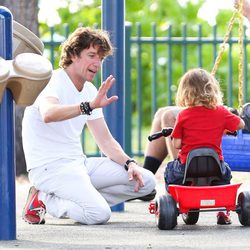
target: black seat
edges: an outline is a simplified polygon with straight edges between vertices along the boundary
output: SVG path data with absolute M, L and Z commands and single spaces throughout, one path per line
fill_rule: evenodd
M 210 148 L 198 148 L 190 151 L 187 157 L 183 182 L 183 185 L 207 186 L 214 185 L 219 185 L 220 180 L 222 179 L 221 164 L 220 160 L 216 151 Z

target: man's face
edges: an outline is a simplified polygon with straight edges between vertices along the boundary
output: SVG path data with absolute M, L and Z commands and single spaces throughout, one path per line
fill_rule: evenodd
M 75 71 L 78 76 L 78 77 L 83 78 L 84 81 L 92 81 L 100 68 L 102 63 L 103 59 L 98 53 L 98 47 L 91 47 L 87 49 L 85 49 L 81 52 L 79 57 L 75 56 L 72 59 Z

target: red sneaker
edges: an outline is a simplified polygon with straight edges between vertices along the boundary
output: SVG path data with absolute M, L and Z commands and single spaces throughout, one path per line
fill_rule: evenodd
M 217 224 L 222 225 L 227 225 L 232 223 L 230 216 L 230 213 L 229 212 L 225 212 L 227 213 L 220 211 L 222 212 L 218 212 L 217 217 Z
M 34 189 L 36 188 L 32 186 L 29 191 L 28 197 L 24 208 L 23 211 L 23 216 L 22 216 L 25 221 L 31 224 L 44 224 L 45 222 L 44 217 L 46 212 L 46 208 L 42 201 L 38 200 L 38 190 Z

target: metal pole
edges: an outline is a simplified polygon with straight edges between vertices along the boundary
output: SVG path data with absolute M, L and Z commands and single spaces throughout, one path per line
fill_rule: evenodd
M 124 5 L 124 0 L 102 0 L 102 29 L 109 31 L 111 37 L 111 41 L 115 48 L 115 51 L 113 56 L 106 59 L 103 65 L 102 76 L 103 80 L 107 78 L 111 74 L 116 78 L 116 82 L 108 94 L 112 95 L 118 95 L 119 97 L 118 101 L 104 108 L 104 114 L 109 128 L 111 132 L 114 137 L 120 144 L 124 149 L 124 82 L 124 72 L 125 70 L 124 55 Z M 123 204 L 117 207 L 117 209 L 114 206 L 112 211 L 123 210 Z
M 105 116 L 107 119 L 107 123 L 113 135 L 119 143 L 123 146 L 123 129 L 124 107 L 124 0 L 102 0 L 102 28 L 110 32 L 111 40 L 115 48 L 115 51 L 113 56 L 106 59 L 103 65 L 103 72 L 102 76 L 105 80 L 111 73 L 116 78 L 116 82 L 108 94 L 112 95 L 118 95 L 119 97 L 117 102 L 107 106 L 104 110 Z
M 15 186 L 15 151 L 14 126 L 13 103 L 13 99 L 12 94 L 10 90 L 6 89 L 4 93 L 2 102 L 0 105 L 0 223 L 0 240 L 16 240 L 16 209 Z M 0 56 L 7 60 L 12 60 L 12 14 L 7 8 L 0 6 Z

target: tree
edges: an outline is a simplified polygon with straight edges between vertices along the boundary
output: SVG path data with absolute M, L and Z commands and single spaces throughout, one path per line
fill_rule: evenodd
M 21 24 L 30 30 L 35 34 L 38 35 L 38 0 L 0 0 L 0 5 L 7 7 L 12 13 L 13 19 Z M 26 164 L 22 144 L 21 129 L 22 131 L 22 122 L 24 107 L 16 105 L 15 110 L 15 121 L 16 151 L 16 175 L 18 176 L 26 173 Z

